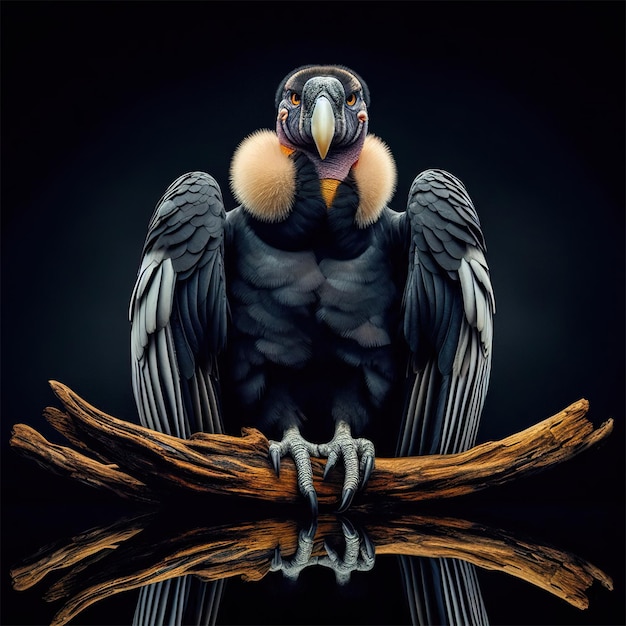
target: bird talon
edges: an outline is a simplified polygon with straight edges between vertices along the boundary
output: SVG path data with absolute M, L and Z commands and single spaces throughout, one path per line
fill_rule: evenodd
M 316 520 L 319 512 L 317 495 L 315 489 L 311 489 L 306 492 L 305 497 L 308 499 L 309 507 L 313 520 Z M 314 531 L 312 536 L 316 535 Z
M 367 533 L 363 532 L 363 540 L 366 558 L 368 562 L 374 560 L 375 556 L 375 548 Z
M 270 567 L 271 571 L 276 571 L 282 568 L 282 558 L 280 550 L 277 546 L 274 550 L 274 553 Z
M 323 475 L 323 480 L 327 480 L 326 479 L 330 472 L 335 466 L 338 458 L 337 454 L 331 452 L 328 456 Z
M 333 549 L 327 541 L 324 541 L 324 547 L 329 559 L 332 564 L 336 563 L 339 561 L 339 557 L 338 552 Z
M 317 531 L 318 521 L 317 515 L 312 517 L 311 522 L 308 529 L 304 531 L 304 535 L 307 539 L 312 541 L 315 536 Z
M 363 529 L 358 529 L 351 521 L 344 517 L 339 517 L 344 541 L 344 550 L 342 555 L 330 545 L 329 541 L 324 541 L 326 556 L 320 558 L 319 564 L 334 571 L 337 584 L 342 585 L 348 584 L 352 571 L 368 571 L 372 569 L 375 563 L 375 552 L 374 547 L 366 533 Z
M 340 455 L 342 456 L 345 470 L 345 475 L 341 503 L 336 513 L 344 513 L 350 506 L 357 490 L 364 487 L 371 475 L 374 467 L 375 452 L 372 442 L 364 438 L 354 439 L 351 434 L 349 423 L 339 420 L 336 426 L 335 433 L 331 441 L 318 447 L 320 455 L 328 458 L 324 471 L 324 480 L 334 467 Z
M 350 506 L 352 502 L 353 498 L 355 494 L 355 489 L 351 488 L 345 488 L 342 493 L 342 497 L 341 502 L 339 507 L 336 511 L 336 513 L 342 513 L 346 511 Z
M 311 463 L 311 455 L 318 456 L 318 446 L 304 439 L 296 426 L 291 426 L 285 430 L 283 437 L 280 442 L 270 440 L 269 451 L 270 461 L 277 475 L 280 476 L 280 466 L 282 457 L 289 453 L 295 463 L 298 487 L 301 494 L 307 499 L 313 519 L 318 516 L 318 501 L 313 482 L 313 475 Z
M 281 571 L 284 577 L 295 582 L 303 570 L 308 567 L 318 565 L 319 559 L 313 555 L 314 539 L 317 527 L 317 522 L 315 519 L 307 529 L 301 529 L 298 534 L 297 545 L 295 554 L 289 558 L 282 558 L 280 547 L 275 548 L 270 570 L 274 572 Z
M 349 537 L 353 538 L 357 536 L 358 532 L 352 523 L 349 519 L 345 517 L 341 517 L 339 520 L 341 524 L 344 537 Z
M 373 471 L 374 467 L 374 456 L 369 456 L 365 457 L 364 466 L 362 472 L 361 488 L 365 487 Z
M 279 449 L 279 445 L 274 442 L 272 442 L 269 449 L 269 453 L 271 462 L 277 477 L 280 477 L 280 464 L 281 454 Z

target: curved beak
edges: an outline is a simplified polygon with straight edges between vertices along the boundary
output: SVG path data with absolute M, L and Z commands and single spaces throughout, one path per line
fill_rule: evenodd
M 331 103 L 326 96 L 321 96 L 317 97 L 311 119 L 311 133 L 320 156 L 322 160 L 327 156 L 335 131 L 335 118 Z

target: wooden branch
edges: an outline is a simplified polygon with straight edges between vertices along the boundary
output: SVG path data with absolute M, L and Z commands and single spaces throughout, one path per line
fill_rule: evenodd
M 62 541 L 43 547 L 34 554 L 11 569 L 11 576 L 14 590 L 21 591 L 28 589 L 40 582 L 48 575 L 57 570 L 61 570 L 73 567 L 100 555 L 104 551 L 109 551 L 115 549 L 124 542 L 143 530 L 152 514 L 144 514 L 129 518 L 123 518 L 110 525 L 89 530 L 79 534 L 71 539 L 69 543 Z
M 52 426 L 87 454 L 52 444 L 31 428 L 22 424 L 15 424 L 11 444 L 17 451 L 48 469 L 88 484 L 110 490 L 124 497 L 151 502 L 165 498 L 172 494 L 218 494 L 279 503 L 297 502 L 299 497 L 294 463 L 288 458 L 283 461 L 280 478 L 276 476 L 268 460 L 268 439 L 256 429 L 243 429 L 241 436 L 197 434 L 186 440 L 163 434 L 108 415 L 89 404 L 65 385 L 51 380 L 51 387 L 64 406 L 64 411 L 49 407 L 44 414 Z M 526 476 L 571 458 L 606 438 L 612 432 L 613 420 L 609 419 L 596 430 L 586 417 L 588 401 L 581 399 L 555 415 L 523 431 L 496 442 L 487 442 L 460 454 L 397 458 L 377 458 L 373 474 L 358 502 L 366 503 L 381 498 L 393 501 L 408 502 L 460 496 Z M 325 460 L 312 459 L 315 487 L 321 504 L 335 504 L 341 491 L 342 471 L 335 471 L 326 481 L 322 480 Z
M 63 567 L 72 569 L 52 586 L 45 597 L 49 601 L 66 601 L 51 623 L 58 625 L 66 623 L 89 606 L 110 596 L 152 583 L 191 574 L 210 582 L 238 575 L 248 580 L 259 580 L 269 572 L 275 548 L 280 547 L 284 559 L 296 552 L 298 528 L 294 520 L 276 519 L 247 520 L 209 526 L 204 523 L 174 526 L 156 514 L 125 520 L 104 528 L 91 530 L 74 538 L 66 545 L 58 544 L 40 552 L 11 571 L 15 588 L 25 589 L 40 581 L 50 571 Z M 468 521 L 444 517 L 408 515 L 377 517 L 359 515 L 351 518 L 362 535 L 366 534 L 375 547 L 376 555 L 402 555 L 437 558 L 442 557 L 462 559 L 482 568 L 504 572 L 522 579 L 547 591 L 581 609 L 588 607 L 587 589 L 597 580 L 608 589 L 612 589 L 612 580 L 595 566 L 565 551 L 519 539 L 508 533 Z M 340 524 L 335 516 L 321 515 L 315 537 L 313 556 L 324 557 L 324 543 L 343 542 Z
M 56 474 L 78 480 L 83 483 L 110 491 L 122 497 L 149 503 L 155 503 L 159 501 L 159 497 L 145 484 L 122 471 L 114 464 L 103 464 L 69 448 L 53 444 L 48 441 L 39 433 L 25 424 L 16 424 L 13 429 L 11 441 L 12 446 L 44 468 Z

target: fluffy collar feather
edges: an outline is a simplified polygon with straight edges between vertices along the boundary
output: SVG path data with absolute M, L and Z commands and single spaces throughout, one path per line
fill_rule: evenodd
M 274 131 L 260 130 L 245 138 L 235 151 L 230 168 L 230 181 L 233 195 L 254 218 L 268 222 L 277 222 L 286 219 L 293 207 L 296 193 L 296 169 L 293 161 L 282 148 Z M 368 135 L 365 140 L 362 151 L 352 170 L 358 191 L 359 203 L 355 218 L 356 226 L 363 228 L 376 222 L 393 195 L 397 179 L 395 163 L 387 145 L 376 136 Z

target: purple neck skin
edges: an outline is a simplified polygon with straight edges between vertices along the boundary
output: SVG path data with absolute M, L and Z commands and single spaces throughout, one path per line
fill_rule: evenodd
M 315 165 L 319 179 L 332 179 L 342 181 L 348 176 L 350 170 L 359 158 L 367 132 L 367 127 L 363 128 L 359 137 L 355 143 L 347 148 L 343 148 L 338 151 L 334 150 L 332 145 L 325 159 L 321 159 L 316 149 L 310 150 L 305 148 L 294 146 L 287 138 L 282 128 L 282 125 L 279 119 L 276 129 L 280 144 L 289 148 L 299 150 L 305 153 Z

